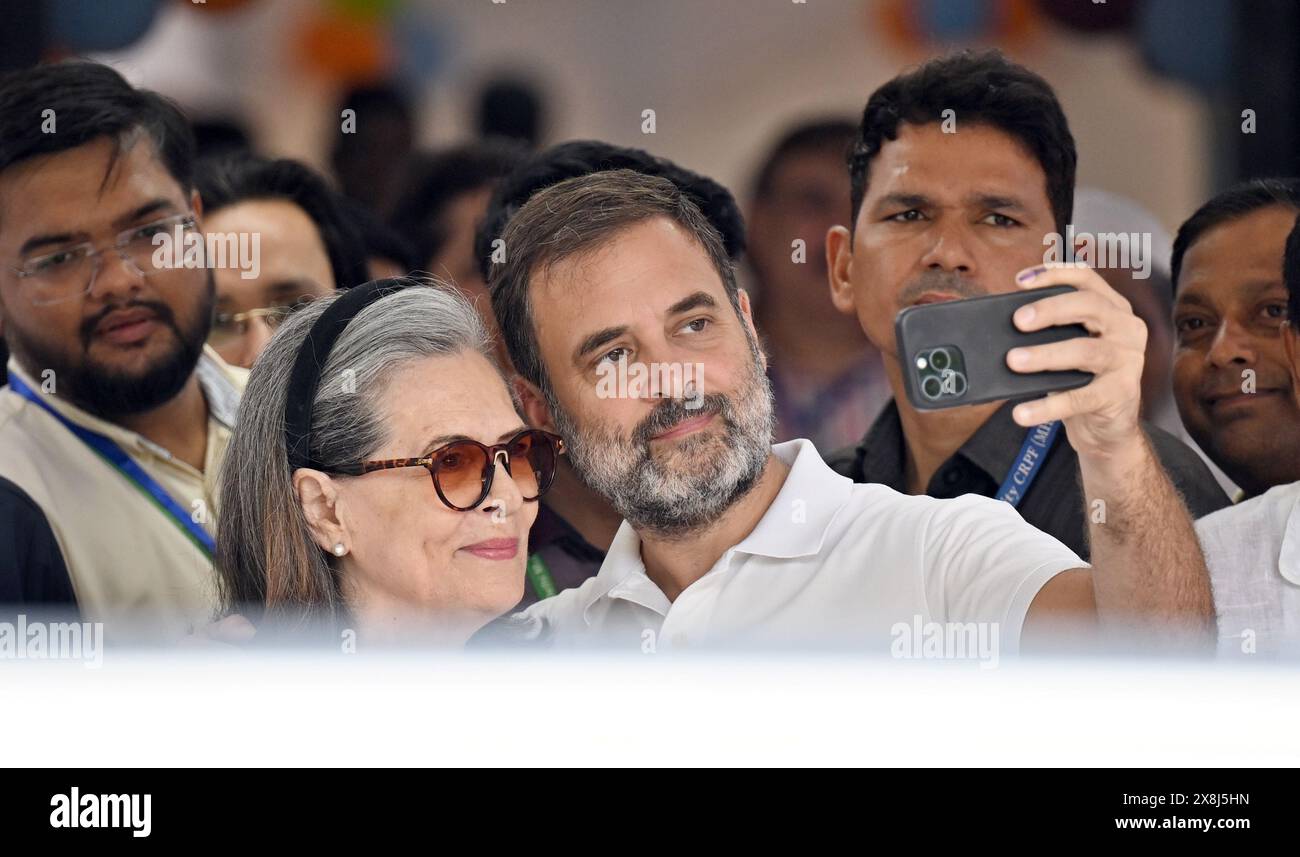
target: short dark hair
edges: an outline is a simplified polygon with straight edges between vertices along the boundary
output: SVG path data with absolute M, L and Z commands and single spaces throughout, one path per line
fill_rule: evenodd
M 213 213 L 231 205 L 250 200 L 271 199 L 288 201 L 299 207 L 315 224 L 329 257 L 336 288 L 345 289 L 369 281 L 366 259 L 359 240 L 340 206 L 339 196 L 330 187 L 324 178 L 302 163 L 287 159 L 268 159 L 245 153 L 201 161 L 197 173 L 197 184 L 206 212 Z
M 1204 234 L 1217 226 L 1243 217 L 1264 208 L 1281 206 L 1300 211 L 1300 179 L 1264 178 L 1241 182 L 1216 195 L 1197 209 L 1179 228 L 1173 244 L 1170 268 L 1173 290 L 1177 292 L 1181 269 L 1185 255 Z
M 338 133 L 331 152 L 331 164 L 338 173 L 349 159 L 367 155 L 367 136 L 365 132 L 375 117 L 391 118 L 409 127 L 415 124 L 415 109 L 411 97 L 398 85 L 387 83 L 375 83 L 356 86 L 343 93 L 333 115 L 338 118 L 344 110 L 353 109 L 355 116 L 366 118 L 357 126 L 362 133 Z
M 521 79 L 499 78 L 489 82 L 477 96 L 475 125 L 479 136 L 486 139 L 496 137 L 517 140 L 531 149 L 537 145 L 542 136 L 545 114 L 542 95 L 533 83 Z
M 205 118 L 196 118 L 191 121 L 191 126 L 196 142 L 196 157 L 200 160 L 225 156 L 252 151 L 253 147 L 249 131 L 238 118 L 217 116 Z
M 608 170 L 627 169 L 646 175 L 663 177 L 670 181 L 697 206 L 721 237 L 727 256 L 736 261 L 745 250 L 746 243 L 743 217 L 731 193 L 722 185 L 705 176 L 686 169 L 667 159 L 654 156 L 643 150 L 619 146 L 597 140 L 578 140 L 558 144 L 529 158 L 498 184 L 476 236 L 475 251 L 484 280 L 490 277 L 492 242 L 503 235 L 508 222 L 532 196 L 541 190 L 568 179 Z
M 458 196 L 485 188 L 491 188 L 527 156 L 527 149 L 518 142 L 497 139 L 462 145 L 437 152 L 415 155 L 406 165 L 401 183 L 403 190 L 393 207 L 389 223 L 413 249 L 422 267 L 441 252 L 450 235 L 442 221 L 447 208 Z
M 360 113 L 372 111 L 385 112 L 408 121 L 413 121 L 415 110 L 412 97 L 405 87 L 393 82 L 361 83 L 348 89 L 340 96 L 335 113 L 350 108 Z
M 1020 142 L 1036 159 L 1046 175 L 1046 191 L 1058 231 L 1063 234 L 1071 220 L 1077 162 L 1076 145 L 1065 116 L 1053 89 L 1041 76 L 1007 59 L 1000 51 L 965 51 L 936 58 L 883 84 L 869 98 L 848 160 L 852 191 L 851 223 L 855 226 L 859 210 L 866 195 L 870 164 L 886 142 L 897 139 L 900 123 L 924 125 L 942 121 L 944 110 L 953 110 L 958 123 L 985 125 L 998 129 Z
M 750 194 L 755 199 L 762 199 L 770 193 L 777 172 L 786 160 L 796 154 L 824 152 L 838 159 L 846 158 L 858 128 L 851 120 L 838 118 L 825 118 L 803 121 L 788 128 L 770 149 L 756 172 Z
M 337 198 L 343 213 L 360 242 L 365 259 L 380 258 L 394 261 L 406 275 L 423 267 L 423 261 L 416 258 L 415 252 L 404 238 L 394 229 L 385 223 L 364 203 L 340 194 Z
M 631 169 L 601 171 L 565 180 L 537 192 L 509 221 L 502 236 L 507 248 L 506 261 L 492 267 L 489 281 L 493 309 L 511 358 L 519 374 L 546 392 L 551 390 L 539 352 L 530 306 L 529 285 L 533 276 L 566 259 L 591 252 L 628 227 L 655 217 L 666 217 L 676 223 L 702 247 L 717 270 L 731 305 L 739 315 L 739 299 L 734 267 L 723 246 L 721 236 L 688 195 L 666 178 L 644 175 Z
M 1300 320 L 1300 216 L 1288 236 L 1285 248 L 1283 266 L 1283 277 L 1288 293 L 1288 318 Z
M 133 133 L 147 133 L 164 167 L 187 195 L 193 187 L 195 141 L 184 113 L 172 102 L 155 92 L 131 86 L 118 72 L 106 65 L 85 61 L 68 61 L 9 72 L 0 78 L 0 172 L 35 157 L 68 151 L 105 137 L 114 141 L 109 170 L 116 162 Z M 55 133 L 46 133 L 47 116 L 54 124 Z

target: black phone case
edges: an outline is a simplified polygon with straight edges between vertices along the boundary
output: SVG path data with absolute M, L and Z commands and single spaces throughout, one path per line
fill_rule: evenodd
M 899 312 L 895 322 L 897 346 L 908 399 L 917 409 L 932 410 L 991 401 L 1035 398 L 1054 391 L 1081 387 L 1093 379 L 1092 373 L 1077 371 L 1018 373 L 1006 366 L 1006 354 L 1011 348 L 1044 344 L 1090 334 L 1081 324 L 1056 326 L 1028 333 L 1016 329 L 1012 321 L 1013 313 L 1022 305 L 1075 290 L 1073 286 L 1056 286 L 911 307 Z M 958 349 L 964 359 L 965 383 L 951 374 L 940 376 L 938 389 L 930 379 L 936 378 L 935 367 L 918 368 L 918 357 L 928 362 L 937 350 Z M 930 395 L 936 388 L 942 392 L 938 398 Z

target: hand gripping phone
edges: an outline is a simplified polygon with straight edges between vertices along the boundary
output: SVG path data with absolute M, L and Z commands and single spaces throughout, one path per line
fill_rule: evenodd
M 1011 317 L 1020 306 L 1074 290 L 1073 286 L 1054 286 L 1037 289 L 904 308 L 895 319 L 896 341 L 908 399 L 917 409 L 930 410 L 1008 399 L 1012 400 L 1036 398 L 1051 392 L 1080 387 L 1090 382 L 1094 374 L 1080 371 L 1015 372 L 1006 365 L 1006 355 L 1011 348 L 1039 345 L 1090 334 L 1081 324 L 1055 326 L 1026 334 L 1015 327 Z

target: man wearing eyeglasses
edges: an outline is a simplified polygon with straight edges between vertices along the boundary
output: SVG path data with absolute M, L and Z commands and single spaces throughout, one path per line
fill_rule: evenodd
M 200 164 L 195 181 L 202 199 L 209 247 L 219 241 L 242 252 L 226 251 L 227 264 L 211 263 L 216 285 L 216 312 L 207 343 L 230 365 L 250 368 L 281 322 L 304 303 L 369 281 L 364 252 L 326 179 L 303 164 L 287 159 L 267 160 L 246 153 Z M 243 263 L 252 261 L 252 270 Z
M 113 70 L 94 63 L 66 63 L 19 71 L 0 79 L 0 318 L 10 350 L 9 384 L 0 395 L 0 601 L 28 613 L 43 607 L 76 608 L 84 619 L 106 621 L 109 637 L 175 636 L 210 618 L 215 602 L 212 557 L 217 470 L 230 436 L 244 377 L 204 347 L 215 300 L 212 279 L 201 258 L 172 264 L 160 242 L 195 233 L 201 206 L 192 184 L 193 139 L 178 108 L 153 93 L 135 89 Z

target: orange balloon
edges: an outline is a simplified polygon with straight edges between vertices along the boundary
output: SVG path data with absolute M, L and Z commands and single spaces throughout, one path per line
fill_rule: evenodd
M 910 53 L 918 52 L 929 55 L 937 45 L 929 39 L 917 17 L 918 10 L 913 0 L 884 0 L 867 7 L 866 24 L 869 31 L 875 29 L 884 34 L 887 42 Z M 992 5 L 992 17 L 990 31 L 980 34 L 980 41 L 990 41 L 1008 47 L 1018 46 L 1028 40 L 1034 33 L 1038 18 L 1038 14 L 1032 0 L 996 0 Z
M 1018 48 L 1031 40 L 1035 33 L 1039 20 L 1039 14 L 1036 6 L 1028 0 L 1008 0 L 1002 5 L 999 27 L 1002 44 L 1010 48 Z
M 385 32 L 378 25 L 349 18 L 330 15 L 309 20 L 301 32 L 299 38 L 299 54 L 310 69 L 344 83 L 362 83 L 384 79 L 391 74 L 391 62 L 394 52 Z

